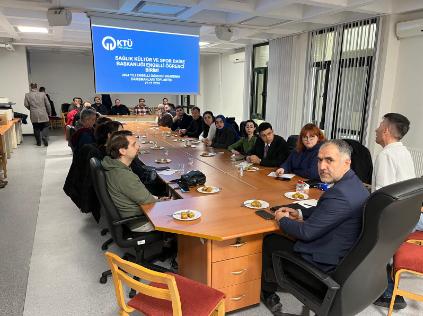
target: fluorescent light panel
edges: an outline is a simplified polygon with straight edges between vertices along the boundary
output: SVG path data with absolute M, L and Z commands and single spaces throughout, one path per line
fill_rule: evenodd
M 42 33 L 46 34 L 48 33 L 48 29 L 44 27 L 40 27 L 24 26 L 17 26 L 18 31 L 22 33 Z

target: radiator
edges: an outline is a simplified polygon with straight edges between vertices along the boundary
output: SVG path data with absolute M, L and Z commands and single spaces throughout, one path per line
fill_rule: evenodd
M 415 168 L 416 176 L 419 177 L 423 176 L 423 149 L 407 147 L 411 154 L 414 164 Z

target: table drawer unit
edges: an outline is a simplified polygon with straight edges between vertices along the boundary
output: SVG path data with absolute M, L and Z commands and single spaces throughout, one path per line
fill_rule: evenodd
M 218 262 L 212 263 L 212 288 L 222 288 L 258 279 L 260 279 L 261 275 L 261 253 L 259 253 L 250 255 Z
M 241 284 L 223 288 L 219 288 L 225 295 L 225 308 L 227 312 L 242 308 L 251 305 L 260 303 L 260 293 L 261 279 L 251 281 L 247 282 Z
M 257 235 L 253 236 L 250 236 L 233 239 L 222 241 L 212 241 L 212 262 L 216 262 L 228 259 L 235 258 L 252 254 L 257 253 L 261 253 L 262 249 L 262 235 Z

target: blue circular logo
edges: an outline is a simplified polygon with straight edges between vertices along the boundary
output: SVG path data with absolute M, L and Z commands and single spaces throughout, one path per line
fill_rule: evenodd
M 109 36 L 105 36 L 102 40 L 102 44 L 103 48 L 109 51 L 111 51 L 115 49 L 116 47 L 116 41 L 113 37 Z

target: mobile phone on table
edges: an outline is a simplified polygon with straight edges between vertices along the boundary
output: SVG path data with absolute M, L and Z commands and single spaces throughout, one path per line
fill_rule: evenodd
M 258 210 L 254 213 L 261 217 L 267 220 L 272 220 L 274 219 L 274 215 L 267 212 L 268 211 L 262 210 Z

